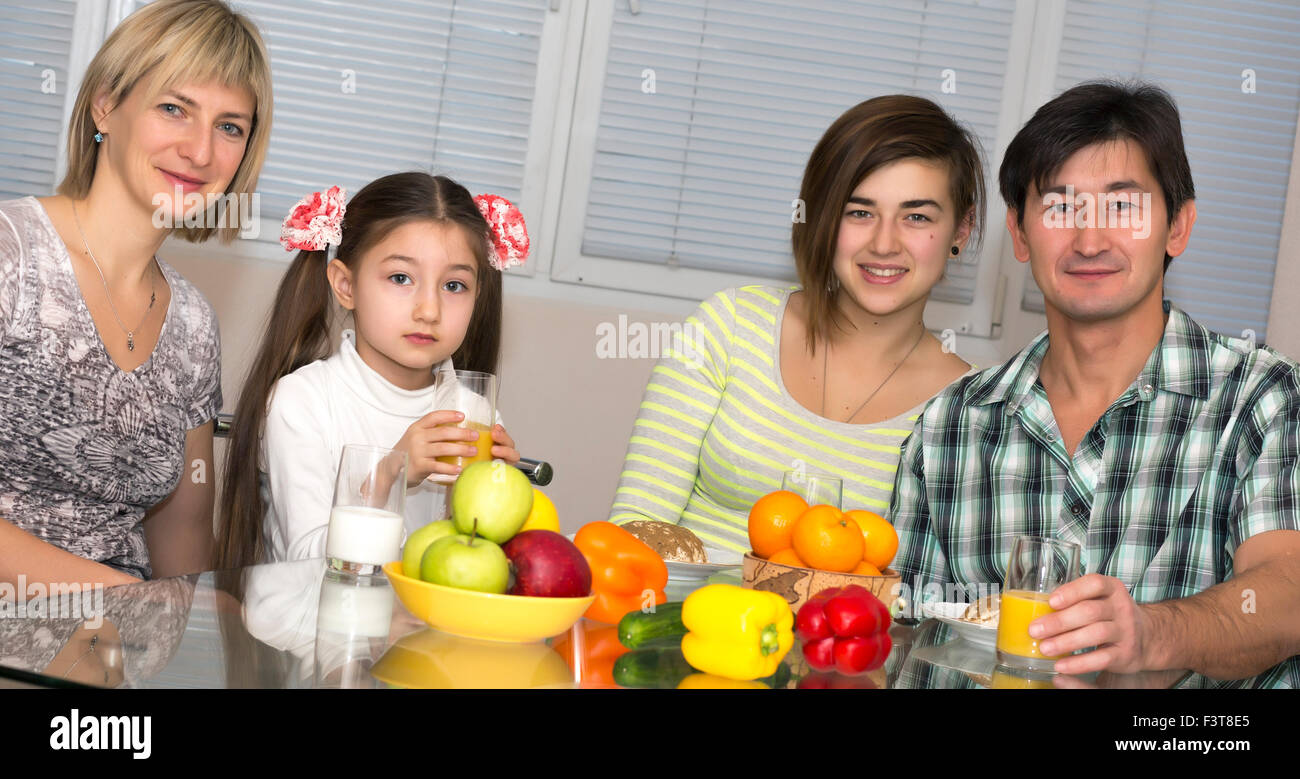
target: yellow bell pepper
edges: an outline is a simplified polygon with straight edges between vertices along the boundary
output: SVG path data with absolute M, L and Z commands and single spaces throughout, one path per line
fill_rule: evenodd
M 689 632 L 682 640 L 681 649 L 687 662 L 699 671 L 735 680 L 754 680 L 772 675 L 794 643 L 793 616 L 788 603 L 779 594 L 714 583 L 691 593 L 684 602 L 681 619 Z
M 768 685 L 762 682 L 749 680 L 734 680 L 710 674 L 695 673 L 687 677 L 680 682 L 676 689 L 771 689 Z

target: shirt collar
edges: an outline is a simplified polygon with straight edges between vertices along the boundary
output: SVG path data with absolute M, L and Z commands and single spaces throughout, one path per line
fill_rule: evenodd
M 1126 393 L 1145 401 L 1154 399 L 1156 389 L 1204 399 L 1209 397 L 1211 381 L 1210 357 L 1213 335 L 1166 299 L 1163 308 L 1168 317 L 1161 340 Z M 1014 413 L 1037 383 L 1042 361 L 1049 344 L 1049 332 L 1043 331 L 1025 348 L 1008 362 L 985 372 L 969 394 L 971 405 L 1007 404 L 1007 413 Z
M 345 368 L 343 374 L 344 382 L 360 397 L 370 405 L 382 411 L 403 416 L 422 416 L 435 409 L 435 385 L 413 391 L 397 387 L 365 363 L 355 349 L 355 332 L 349 328 L 341 332 L 340 347 L 334 358 Z M 445 362 L 433 366 L 432 371 L 453 367 L 449 357 Z

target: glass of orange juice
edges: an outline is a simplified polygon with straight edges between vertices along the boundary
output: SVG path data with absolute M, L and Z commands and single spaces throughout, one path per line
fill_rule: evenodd
M 455 410 L 465 414 L 458 426 L 476 431 L 478 436 L 476 441 L 466 443 L 476 448 L 476 453 L 470 456 L 445 456 L 436 458 L 440 462 L 465 467 L 476 462 L 490 461 L 493 442 L 491 432 L 496 420 L 498 381 L 496 375 L 483 372 L 454 369 L 441 369 L 435 377 L 435 405 L 438 410 Z
M 1053 672 L 1057 656 L 1046 656 L 1039 651 L 1038 641 L 1029 635 L 1028 626 L 1034 619 L 1054 612 L 1047 600 L 1057 587 L 1080 576 L 1080 545 L 1051 538 L 1019 536 L 1014 539 L 1002 594 L 996 645 L 998 662 L 1014 669 Z
M 1001 665 L 995 667 L 991 680 L 991 689 L 1055 689 L 1054 674 L 1047 674 Z

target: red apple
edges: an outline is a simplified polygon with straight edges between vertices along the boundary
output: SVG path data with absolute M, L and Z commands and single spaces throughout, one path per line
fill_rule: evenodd
M 585 597 L 591 593 L 591 571 L 585 557 L 574 544 L 561 534 L 550 530 L 537 529 L 519 532 L 502 547 L 514 571 L 514 582 L 507 594 L 546 597 Z

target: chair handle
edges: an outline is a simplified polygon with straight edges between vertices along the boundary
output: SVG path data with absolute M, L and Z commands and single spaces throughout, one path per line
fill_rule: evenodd
M 540 486 L 547 486 L 553 480 L 553 468 L 548 462 L 521 457 L 520 461 L 514 465 L 527 476 L 531 483 Z M 233 423 L 233 414 L 219 413 L 215 420 L 214 436 L 221 438 L 225 438 L 229 436 Z
M 553 479 L 553 468 L 548 462 L 521 457 L 515 466 L 525 474 L 533 484 L 540 486 L 547 486 Z

